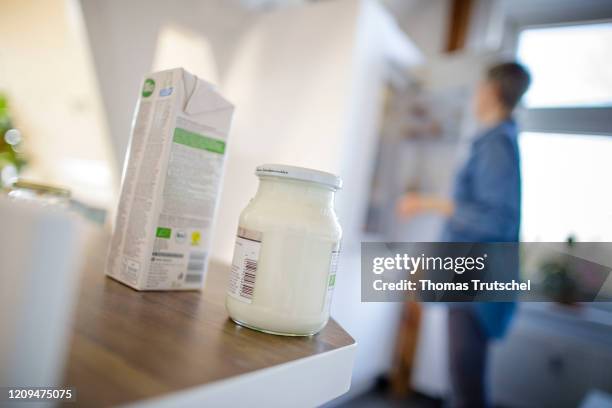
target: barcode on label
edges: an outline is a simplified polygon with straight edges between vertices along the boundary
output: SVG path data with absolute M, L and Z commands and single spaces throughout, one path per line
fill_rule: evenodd
M 202 275 L 198 274 L 198 275 L 189 274 L 185 276 L 185 282 L 188 283 L 200 283 L 202 279 Z
M 262 239 L 262 233 L 254 230 L 245 229 L 240 227 L 237 234 L 236 240 L 228 290 L 228 294 L 237 300 L 247 303 L 252 303 L 254 298 L 259 256 Z
M 189 261 L 188 266 L 188 271 L 199 271 L 203 270 L 204 266 L 204 262 L 200 261 L 196 262 L 192 261 Z
M 205 266 L 207 253 L 203 252 L 191 252 L 188 260 L 187 269 L 187 273 L 185 276 L 185 283 L 201 283 L 203 276 L 203 271 Z
M 254 291 L 257 267 L 257 261 L 248 258 L 244 260 L 244 267 L 241 285 L 240 290 L 240 295 L 248 299 L 252 299 Z

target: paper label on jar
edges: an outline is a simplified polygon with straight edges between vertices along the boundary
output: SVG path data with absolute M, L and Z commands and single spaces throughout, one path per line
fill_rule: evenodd
M 239 226 L 237 235 L 229 282 L 228 294 L 237 299 L 247 303 L 251 303 L 254 295 L 260 248 L 261 248 L 262 234 L 261 232 L 246 229 Z
M 327 292 L 325 300 L 324 309 L 325 310 L 329 309 L 331 302 L 336 279 L 336 274 L 338 266 L 338 262 L 340 251 L 340 243 L 337 243 L 332 251 L 331 255 L 329 271 L 328 279 L 327 284 Z

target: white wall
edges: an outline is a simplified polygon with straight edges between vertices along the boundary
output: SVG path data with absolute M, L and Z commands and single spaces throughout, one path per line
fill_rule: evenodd
M 428 0 L 383 0 L 387 7 L 393 12 L 397 19 L 400 26 L 414 42 L 424 54 L 428 58 L 438 56 L 443 50 L 445 46 L 451 2 L 448 0 L 436 0 L 432 1 Z
M 210 43 L 221 81 L 231 61 L 238 40 L 251 21 L 247 12 L 238 7 L 238 3 L 225 0 L 179 0 L 170 2 L 163 0 L 135 0 L 131 1 L 115 0 L 80 0 L 88 36 L 107 115 L 114 156 L 121 167 L 127 146 L 131 122 L 142 77 L 152 69 L 160 32 L 167 27 L 180 27 L 191 32 L 199 34 Z M 193 73 L 201 75 L 196 69 L 192 68 Z
M 340 174 L 344 133 L 345 111 L 349 97 L 354 37 L 358 9 L 356 1 L 324 2 L 316 6 L 287 8 L 261 15 L 248 31 L 236 50 L 236 58 L 222 86 L 227 96 L 237 107 L 232 127 L 226 172 L 213 249 L 214 256 L 230 262 L 232 255 L 238 216 L 257 189 L 257 179 L 253 174 L 256 166 L 269 161 L 314 168 Z
M 361 303 L 360 254 L 360 244 L 365 238 L 362 231 L 366 214 L 380 127 L 383 85 L 388 80 L 390 60 L 404 70 L 422 61 L 421 55 L 382 7 L 377 2 L 363 2 L 357 22 L 354 51 L 352 60 L 353 70 L 347 109 L 345 113 L 343 150 L 341 168 L 346 187 L 337 204 L 343 225 L 345 236 L 343 243 L 344 251 L 341 261 L 341 272 L 338 276 L 337 285 L 332 313 L 358 341 L 357 361 L 353 375 L 353 386 L 346 399 L 371 387 L 377 376 L 388 372 L 391 365 L 395 344 L 397 325 L 403 305 L 395 303 Z

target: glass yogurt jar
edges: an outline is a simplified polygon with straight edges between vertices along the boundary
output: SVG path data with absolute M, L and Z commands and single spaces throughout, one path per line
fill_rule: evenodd
M 329 319 L 330 307 L 342 232 L 334 210 L 334 193 L 341 188 L 342 182 L 338 176 L 316 170 L 283 165 L 271 164 L 256 167 L 256 173 L 260 180 L 257 193 L 240 215 L 239 224 L 226 303 L 230 317 L 238 324 L 254 329 L 274 334 L 287 335 L 312 335 L 321 330 Z

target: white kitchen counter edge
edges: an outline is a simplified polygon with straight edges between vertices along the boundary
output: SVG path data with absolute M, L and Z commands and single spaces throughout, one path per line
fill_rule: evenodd
M 347 346 L 275 366 L 251 372 L 237 376 L 153 398 L 135 402 L 124 406 L 131 408 L 148 408 L 201 407 L 205 406 L 218 407 L 256 406 L 275 407 L 315 407 L 327 402 L 347 392 L 350 388 L 353 366 L 356 354 L 357 342 Z

